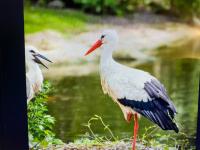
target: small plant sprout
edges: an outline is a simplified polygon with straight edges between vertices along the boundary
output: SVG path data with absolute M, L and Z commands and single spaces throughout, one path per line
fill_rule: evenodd
M 110 140 L 112 140 L 117 141 L 117 137 L 115 137 L 113 133 L 109 127 L 109 125 L 106 125 L 102 118 L 103 117 L 97 116 L 99 115 L 94 115 L 94 117 L 90 118 L 85 126 L 88 128 L 91 134 L 94 139 L 100 142 L 104 142 Z M 106 129 L 109 133 L 111 137 L 112 138 L 105 137 L 107 136 L 101 137 L 99 137 L 96 135 L 95 134 L 91 127 L 91 125 L 93 121 L 100 121 L 100 122 L 103 127 L 105 131 Z

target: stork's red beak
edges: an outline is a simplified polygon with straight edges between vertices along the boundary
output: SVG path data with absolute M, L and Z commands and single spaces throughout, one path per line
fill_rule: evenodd
M 85 56 L 89 54 L 102 45 L 102 40 L 97 40 L 92 46 L 85 54 Z

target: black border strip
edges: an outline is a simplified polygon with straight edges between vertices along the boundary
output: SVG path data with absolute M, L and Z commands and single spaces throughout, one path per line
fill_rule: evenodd
M 1 0 L 0 3 L 0 60 L 0 95 L 0 150 L 28 150 L 28 141 L 27 118 L 26 91 L 25 70 L 24 37 L 24 32 L 23 9 L 23 0 Z

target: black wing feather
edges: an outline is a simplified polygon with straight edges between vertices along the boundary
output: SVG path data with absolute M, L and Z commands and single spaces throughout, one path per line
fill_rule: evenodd
M 180 131 L 179 130 L 176 124 L 173 120 L 175 115 L 177 112 L 172 102 L 168 96 L 166 92 L 166 90 L 162 84 L 155 80 L 151 80 L 151 82 L 146 82 L 144 88 L 145 91 L 147 92 L 151 99 L 150 99 L 147 101 L 146 102 L 142 101 L 131 100 L 126 98 L 118 99 L 118 100 L 122 105 L 130 107 L 135 111 L 144 116 L 150 120 L 155 123 L 164 130 L 173 130 L 178 133 Z

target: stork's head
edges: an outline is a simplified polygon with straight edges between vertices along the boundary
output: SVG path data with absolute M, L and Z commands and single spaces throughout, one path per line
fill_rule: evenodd
M 52 61 L 47 58 L 39 53 L 39 51 L 34 47 L 29 45 L 25 47 L 25 54 L 26 62 L 27 64 L 31 63 L 35 63 L 43 65 L 44 67 L 48 69 L 48 67 L 40 60 L 42 59 L 52 63 Z
M 113 47 L 117 44 L 118 40 L 118 35 L 116 31 L 112 29 L 108 29 L 110 30 L 104 30 L 97 41 L 93 44 L 91 48 L 85 53 L 85 56 L 89 54 L 95 50 L 100 47 L 108 46 Z

